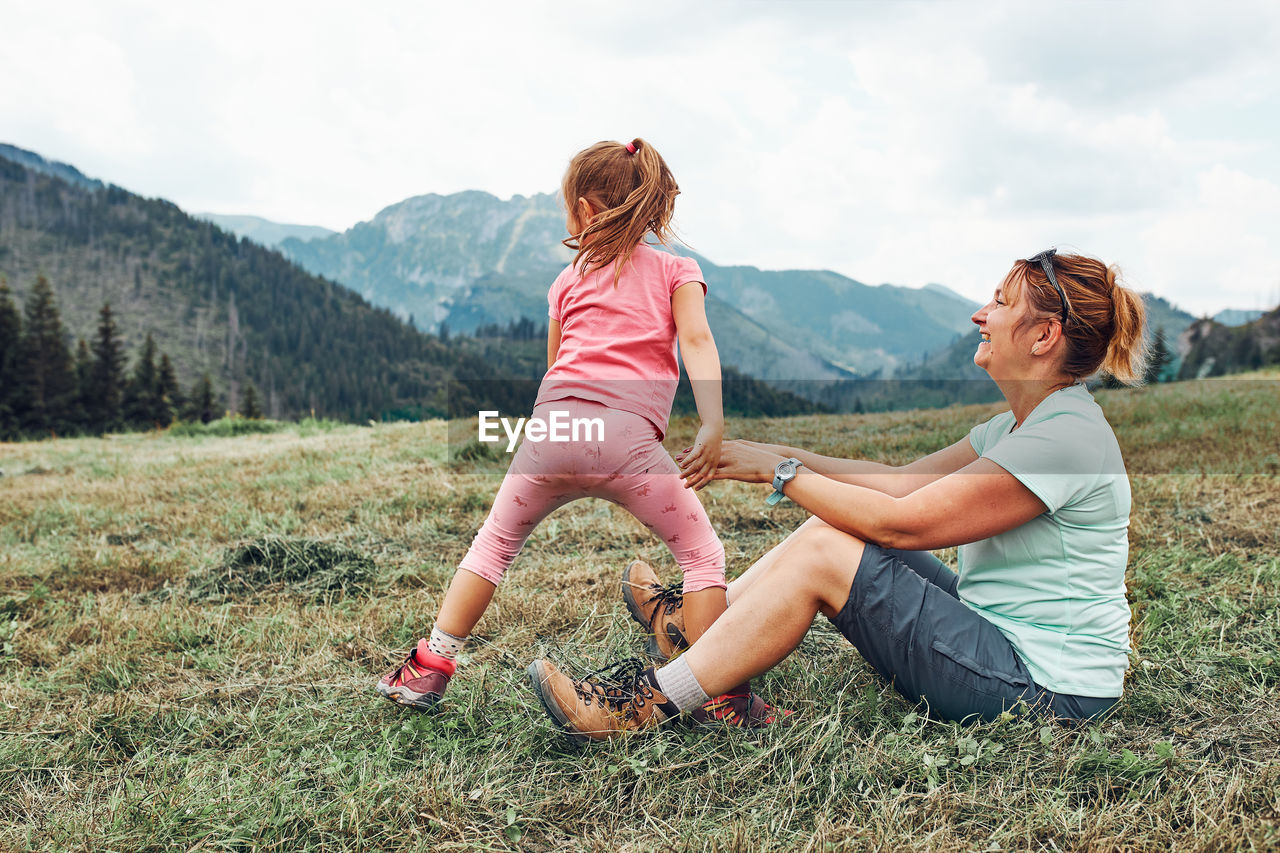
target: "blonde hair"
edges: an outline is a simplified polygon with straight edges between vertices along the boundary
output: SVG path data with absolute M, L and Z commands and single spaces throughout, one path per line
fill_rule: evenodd
M 1055 276 L 1065 295 L 1068 308 L 1063 334 L 1068 350 L 1062 369 L 1077 380 L 1087 377 L 1101 369 L 1123 383 L 1133 385 L 1142 383 L 1147 359 L 1147 347 L 1145 339 L 1145 309 L 1140 295 L 1119 283 L 1119 270 L 1096 259 L 1080 255 L 1056 254 L 1051 259 Z M 1025 295 L 1035 313 L 1061 317 L 1062 302 L 1039 263 L 1017 260 L 1005 278 L 1002 288 L 1011 304 Z
M 626 144 L 609 141 L 599 142 L 572 157 L 562 182 L 562 192 L 567 209 L 576 216 L 577 199 L 584 198 L 598 211 L 580 231 L 562 242 L 576 253 L 572 263 L 584 274 L 615 262 L 614 283 L 616 287 L 621 270 L 629 260 L 636 245 L 650 233 L 665 246 L 673 239 L 670 224 L 679 187 L 658 151 L 639 137 Z

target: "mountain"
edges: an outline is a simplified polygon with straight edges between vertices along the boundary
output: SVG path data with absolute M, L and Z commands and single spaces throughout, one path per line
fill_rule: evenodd
M 1216 322 L 1225 326 L 1241 326 L 1253 321 L 1262 316 L 1266 312 L 1250 309 L 1224 309 L 1213 315 L 1212 319 Z
M 515 196 L 505 203 L 485 192 L 469 191 L 447 196 L 431 194 L 411 198 L 382 210 L 369 222 L 360 223 L 342 234 L 310 241 L 286 239 L 279 248 L 305 268 L 352 288 L 374 304 L 382 305 L 421 328 L 434 329 L 440 322 L 466 332 L 486 323 L 504 323 L 524 315 L 539 321 L 546 316 L 545 289 L 573 255 L 560 241 L 565 235 L 564 215 L 552 195 Z M 486 279 L 474 296 L 467 290 L 482 280 Z
M 340 235 L 307 241 L 285 239 L 280 249 L 307 269 L 344 284 L 425 329 L 444 323 L 451 330 L 469 332 L 482 325 L 510 323 L 523 317 L 545 322 L 547 288 L 572 255 L 560 242 L 566 236 L 563 213 L 554 195 L 515 196 L 507 202 L 477 190 L 445 196 L 427 195 L 406 199 Z M 884 285 L 872 287 L 828 271 L 765 271 L 749 266 L 722 267 L 696 254 L 709 283 L 708 312 L 724 362 L 759 377 L 783 380 L 831 379 L 919 361 L 923 353 L 945 345 L 963 328 L 975 304 L 940 286 L 914 289 Z
M 765 271 L 751 266 L 722 267 L 702 258 L 698 259 L 718 298 L 743 313 L 783 341 L 803 346 L 819 359 L 824 360 L 855 376 L 891 370 L 903 364 L 920 361 L 925 354 L 948 344 L 967 324 L 977 304 L 944 289 L 914 289 L 891 285 L 870 286 L 830 271 L 812 270 Z M 810 373 L 797 373 L 790 378 L 815 380 L 823 377 Z
M 77 169 L 65 163 L 47 160 L 38 154 L 9 144 L 0 143 L 0 157 L 21 165 L 34 172 L 58 178 L 85 189 L 92 190 L 104 189 L 104 183 L 87 177 Z
M 313 276 L 276 253 L 187 215 L 168 201 L 146 198 L 87 179 L 71 168 L 23 151 L 16 159 L 0 156 L 0 276 L 7 278 L 20 301 L 40 272 L 52 281 L 64 325 L 74 337 L 92 339 L 100 306 L 109 301 L 131 360 L 143 338 L 151 332 L 160 351 L 170 355 L 183 388 L 207 370 L 232 407 L 243 384 L 253 382 L 262 394 L 267 415 L 292 418 L 311 411 L 320 416 L 357 420 L 474 411 L 477 403 L 509 410 L 523 404 L 484 361 L 410 327 L 384 309 L 375 308 L 349 289 Z M 465 388 L 450 380 L 477 380 L 480 384 Z
M 1280 306 L 1244 325 L 1231 327 L 1210 319 L 1197 320 L 1181 334 L 1178 340 L 1178 349 L 1184 353 L 1178 375 L 1181 379 L 1200 378 L 1254 370 L 1264 366 L 1280 364 Z
M 319 226 L 277 223 L 257 216 L 245 215 L 225 215 L 209 213 L 194 214 L 195 218 L 203 219 L 218 225 L 221 229 L 268 247 L 276 247 L 286 239 L 293 238 L 303 241 L 331 236 L 337 232 Z

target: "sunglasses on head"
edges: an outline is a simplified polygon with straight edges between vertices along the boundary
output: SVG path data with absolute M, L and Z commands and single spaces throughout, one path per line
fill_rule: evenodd
M 1068 302 L 1064 291 L 1057 280 L 1052 260 L 1056 253 L 1056 249 L 1048 249 L 1026 260 L 1027 263 L 1039 263 L 1046 276 L 1060 298 L 1061 306 L 1061 321 L 1065 326 L 1069 312 Z

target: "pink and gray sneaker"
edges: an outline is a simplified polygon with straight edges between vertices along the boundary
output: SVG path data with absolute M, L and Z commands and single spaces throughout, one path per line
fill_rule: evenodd
M 440 701 L 452 676 L 456 670 L 456 662 L 430 651 L 427 638 L 422 638 L 415 649 L 411 651 L 404 662 L 381 678 L 376 686 L 378 693 L 393 702 L 422 711 L 430 709 Z
M 706 725 L 723 724 L 731 727 L 760 728 L 783 722 L 794 713 L 790 710 L 772 707 L 758 695 L 742 688 L 748 685 L 744 685 L 729 692 L 709 700 L 701 706 L 690 711 L 690 715 L 694 721 Z

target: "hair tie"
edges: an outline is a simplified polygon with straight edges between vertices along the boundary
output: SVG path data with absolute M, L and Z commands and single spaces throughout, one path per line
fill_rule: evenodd
M 637 153 L 637 148 L 634 143 L 628 142 L 625 146 L 628 153 L 633 155 Z

